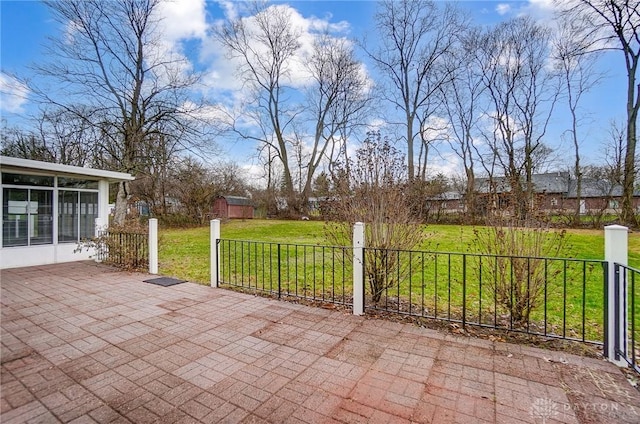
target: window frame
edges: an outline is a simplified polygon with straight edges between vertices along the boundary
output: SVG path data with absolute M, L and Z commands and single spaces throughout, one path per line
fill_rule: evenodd
M 55 244 L 55 214 L 56 204 L 54 187 L 38 186 L 12 185 L 2 185 L 2 216 L 1 218 L 3 223 L 2 248 L 23 247 L 49 245 Z M 31 212 L 32 208 L 30 203 L 35 202 L 32 198 L 32 191 L 49 193 L 49 202 L 50 210 L 48 214 L 50 223 L 49 228 L 49 234 L 45 236 L 51 241 L 39 242 L 31 242 L 39 237 L 32 236 L 35 226 L 32 217 L 36 217 L 44 214 L 40 213 L 40 205 L 35 213 Z M 5 230 L 4 226 L 6 222 L 9 222 L 9 215 L 26 215 L 26 244 L 16 244 L 6 245 L 4 234 Z M 10 200 L 5 198 L 5 190 L 19 190 L 26 191 L 27 197 L 25 214 L 9 214 L 9 204 Z M 7 213 L 5 216 L 5 208 Z M 40 222 L 38 220 L 38 227 Z
M 83 219 L 81 215 L 82 209 L 82 193 L 88 193 L 93 194 L 93 202 L 85 203 L 93 205 L 93 219 L 99 217 L 100 209 L 100 180 L 87 176 L 81 178 L 69 176 L 63 174 L 59 175 L 46 172 L 41 173 L 25 171 L 3 170 L 0 174 L 0 181 L 5 181 L 4 175 L 21 175 L 35 177 L 53 178 L 52 186 L 17 184 L 1 184 L 2 192 L 2 235 L 0 248 L 7 248 L 39 246 L 76 243 L 85 238 L 82 229 L 81 223 Z M 29 213 L 30 209 L 27 205 L 27 244 L 17 244 L 7 245 L 4 235 L 4 226 L 8 219 L 8 203 L 5 209 L 5 189 L 22 190 L 27 190 L 27 202 L 31 201 L 31 191 L 49 191 L 50 209 L 50 228 L 49 241 L 45 243 L 32 243 L 31 229 L 32 225 L 30 216 L 35 215 Z M 62 208 L 59 196 L 61 192 L 74 193 L 77 212 L 73 224 L 77 235 L 74 240 L 60 240 L 60 219 Z M 75 180 L 83 184 L 92 184 L 94 188 L 72 187 L 67 186 L 59 187 L 58 182 L 59 177 L 71 181 Z M 89 208 L 85 207 L 85 216 Z M 85 233 L 86 231 L 86 217 L 85 219 Z
M 83 203 L 86 205 L 90 204 L 95 205 L 94 221 L 98 217 L 99 207 L 99 194 L 98 190 L 88 189 L 80 189 L 63 187 L 57 190 L 58 208 L 58 219 L 57 228 L 58 244 L 77 243 L 84 239 L 88 238 L 86 234 L 83 234 L 82 225 L 83 215 L 87 217 L 87 213 L 82 213 L 83 206 L 82 197 L 82 193 L 95 194 L 95 202 L 91 203 Z M 63 205 L 61 201 L 61 196 L 64 193 L 72 193 L 76 196 L 73 203 L 74 213 L 73 218 L 74 238 L 73 240 L 69 239 L 61 240 L 61 236 L 63 211 Z

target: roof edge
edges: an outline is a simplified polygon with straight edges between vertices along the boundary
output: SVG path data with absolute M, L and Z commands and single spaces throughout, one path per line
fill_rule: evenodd
M 32 170 L 85 176 L 90 177 L 95 177 L 112 181 L 131 181 L 135 179 L 131 174 L 92 168 L 88 168 L 33 160 L 4 156 L 0 156 L 0 168 L 5 167 L 12 167 Z

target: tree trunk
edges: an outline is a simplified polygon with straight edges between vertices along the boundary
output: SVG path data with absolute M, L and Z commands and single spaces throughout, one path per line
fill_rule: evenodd
M 477 208 L 475 194 L 475 177 L 474 173 L 473 168 L 466 168 L 466 178 L 467 176 L 465 195 L 466 215 L 469 219 L 471 223 L 475 224 L 477 216 Z
M 576 180 L 576 205 L 573 219 L 573 223 L 575 226 L 579 225 L 581 221 L 580 217 L 581 213 L 582 187 L 582 176 L 580 160 L 580 153 L 577 132 L 577 125 L 578 119 L 576 113 L 576 106 L 571 101 L 571 92 L 569 92 L 569 105 L 572 117 L 572 134 L 575 156 L 574 169 Z
M 413 115 L 407 113 L 407 153 L 408 173 L 408 177 L 409 181 L 413 181 L 415 176 L 414 161 L 414 154 L 413 131 Z
M 123 181 L 118 184 L 118 189 L 115 206 L 114 219 L 113 224 L 120 226 L 124 225 L 127 213 L 128 201 L 130 197 L 129 190 L 129 181 Z
M 628 115 L 627 130 L 627 144 L 625 153 L 623 183 L 622 210 L 622 221 L 626 224 L 633 227 L 638 225 L 633 205 L 633 198 L 635 178 L 636 127 L 638 108 L 638 99 L 634 99 L 635 80 L 634 75 L 630 74 L 630 76 L 627 110 Z M 640 85 L 638 85 L 638 97 L 640 97 Z

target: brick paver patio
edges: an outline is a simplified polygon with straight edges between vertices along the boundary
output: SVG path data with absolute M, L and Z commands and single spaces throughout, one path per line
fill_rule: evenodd
M 0 273 L 2 313 L 1 423 L 62 422 L 87 423 L 138 422 L 357 423 L 640 423 L 640 396 L 615 366 L 603 361 L 528 347 L 446 334 L 416 326 L 354 316 L 344 312 L 304 306 L 188 283 L 165 287 L 143 283 L 150 275 L 121 272 L 89 262 L 7 270 Z

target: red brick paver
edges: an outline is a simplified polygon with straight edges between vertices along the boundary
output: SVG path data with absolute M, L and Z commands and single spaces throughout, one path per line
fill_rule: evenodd
M 157 422 L 162 423 L 503 423 L 640 423 L 640 396 L 616 367 L 603 361 L 528 347 L 449 335 L 409 325 L 352 316 L 347 313 L 297 305 L 189 283 L 164 288 L 142 282 L 149 275 L 121 272 L 88 262 L 8 270 L 1 272 L 1 387 L 0 418 L 3 423 L 62 422 L 85 423 Z

